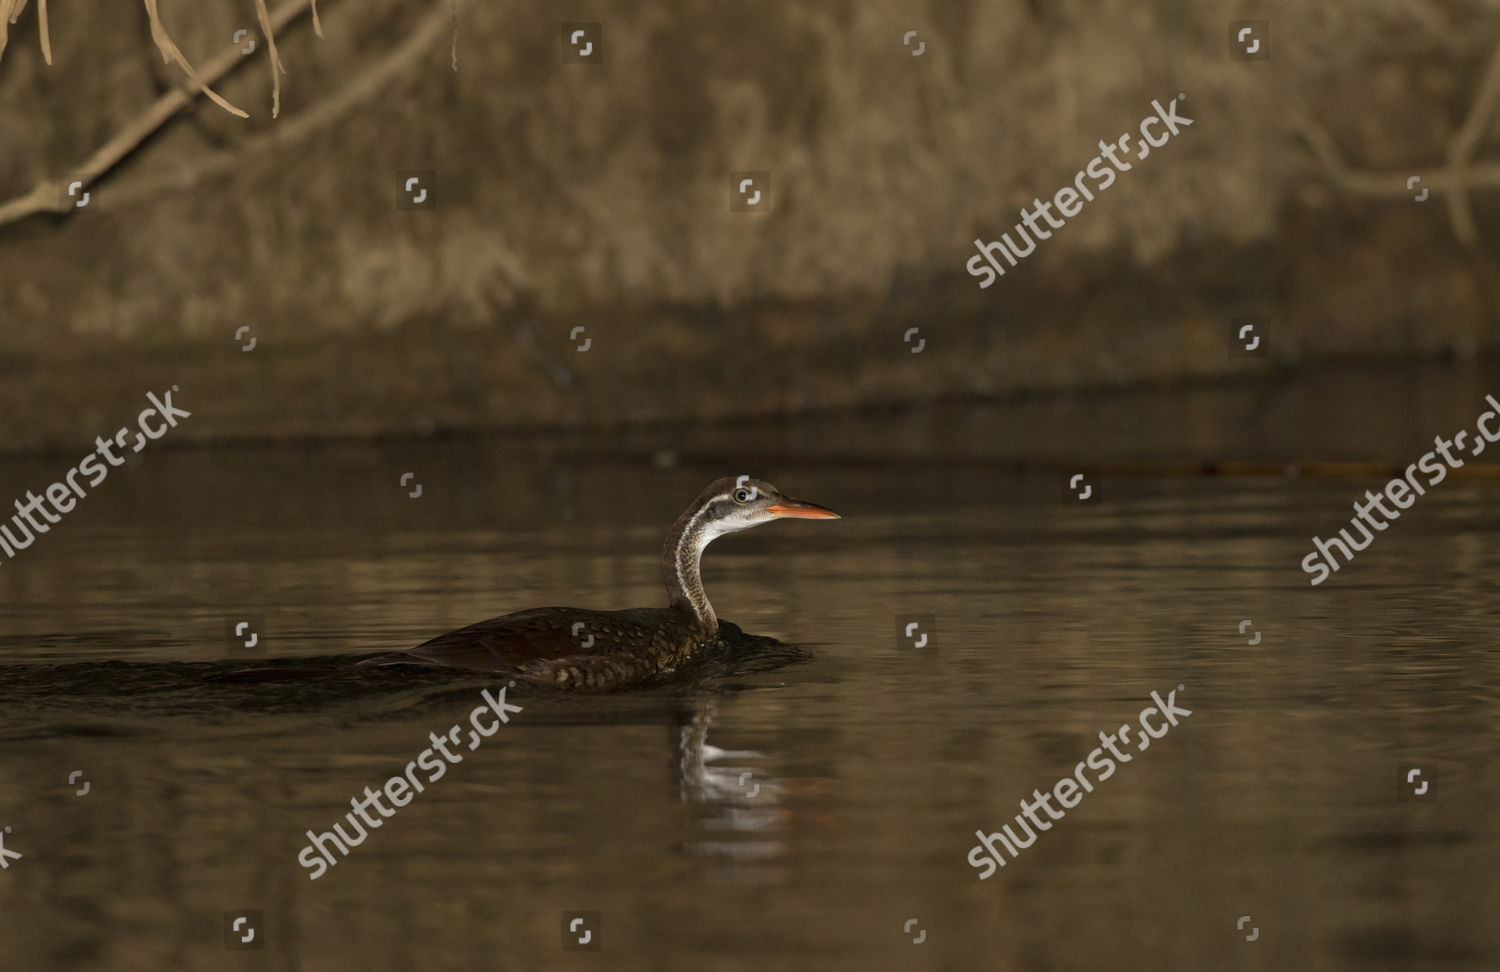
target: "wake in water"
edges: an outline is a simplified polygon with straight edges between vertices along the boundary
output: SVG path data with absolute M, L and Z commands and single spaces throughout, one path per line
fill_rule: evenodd
M 385 700 L 400 702 L 399 709 L 442 705 L 455 696 L 470 696 L 476 687 L 515 677 L 508 672 L 485 672 L 406 665 L 372 667 L 361 662 L 389 657 L 387 653 L 254 660 L 222 660 L 199 662 L 146 662 L 112 661 L 0 666 L 0 704 L 10 719 L 27 710 L 86 709 L 92 713 L 110 709 L 161 714 L 207 714 L 217 712 L 290 713 L 350 704 Z M 669 677 L 620 695 L 672 695 L 686 689 L 730 690 L 739 679 L 809 660 L 813 653 L 773 638 L 748 634 L 731 622 L 721 622 L 719 638 Z M 558 695 L 517 680 L 511 694 L 559 702 L 570 698 L 575 713 L 583 697 Z

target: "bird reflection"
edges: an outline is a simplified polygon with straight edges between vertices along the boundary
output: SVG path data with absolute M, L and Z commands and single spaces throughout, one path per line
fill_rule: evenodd
M 725 864 L 712 875 L 729 881 L 766 880 L 774 876 L 762 866 L 784 856 L 786 846 L 781 838 L 786 818 L 781 805 L 782 783 L 768 768 L 775 755 L 752 750 L 722 749 L 707 742 L 708 731 L 717 717 L 717 703 L 712 697 L 693 699 L 679 715 L 680 723 L 673 727 L 673 746 L 679 773 L 679 789 L 682 802 L 698 809 L 688 814 L 687 824 L 694 832 L 680 845 L 686 856 Z

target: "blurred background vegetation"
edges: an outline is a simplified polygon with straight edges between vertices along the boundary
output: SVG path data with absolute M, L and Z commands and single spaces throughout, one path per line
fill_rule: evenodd
M 171 94 L 197 91 L 178 64 L 164 63 L 146 3 L 51 9 L 45 61 L 35 2 L 10 24 L 0 77 L 0 449 L 88 442 L 133 416 L 145 391 L 180 385 L 179 404 L 195 412 L 173 441 L 359 436 L 505 427 L 569 427 L 775 415 L 1038 392 L 1271 378 L 1347 360 L 1470 359 L 1496 344 L 1495 128 L 1500 89 L 1500 6 L 1493 2 L 1254 3 L 1234 16 L 1269 21 L 1269 60 L 1235 60 L 1225 8 L 1170 0 L 761 3 L 753 6 L 642 0 L 568 7 L 566 19 L 599 24 L 603 64 L 565 60 L 562 11 L 546 4 L 321 0 L 319 38 L 303 0 L 269 5 L 282 74 L 274 119 L 270 61 L 254 0 L 159 5 L 160 28 L 243 119 L 203 97 Z M 1131 171 L 987 291 L 963 271 L 977 237 L 992 239 L 1152 109 L 1180 93 L 1193 126 Z M 731 212 L 731 172 L 769 171 L 769 212 Z M 1231 321 L 1251 315 L 1269 319 L 1270 357 L 1231 356 Z M 433 210 L 400 209 L 400 172 L 433 171 Z M 134 130 L 139 142 L 101 173 L 83 168 L 101 147 Z M 90 208 L 61 214 L 62 187 L 77 176 L 89 181 Z M 926 344 L 918 355 L 903 336 L 915 326 Z

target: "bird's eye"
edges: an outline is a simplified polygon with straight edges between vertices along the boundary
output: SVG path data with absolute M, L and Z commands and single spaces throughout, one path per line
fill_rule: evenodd
M 737 503 L 745 503 L 749 501 L 751 497 L 751 493 L 746 488 L 739 488 L 734 492 L 733 496 Z

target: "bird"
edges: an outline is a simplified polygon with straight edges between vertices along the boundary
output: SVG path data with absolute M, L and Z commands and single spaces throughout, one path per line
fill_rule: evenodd
M 781 519 L 840 519 L 833 510 L 785 495 L 771 483 L 743 476 L 721 478 L 707 486 L 673 523 L 666 536 L 661 559 L 668 606 L 607 611 L 562 607 L 543 607 L 515 612 L 442 634 L 410 650 L 370 660 L 362 664 L 410 664 L 507 673 L 536 685 L 567 692 L 602 693 L 655 682 L 671 675 L 727 629 L 738 635 L 738 627 L 719 620 L 705 593 L 699 568 L 704 549 L 718 537 Z

